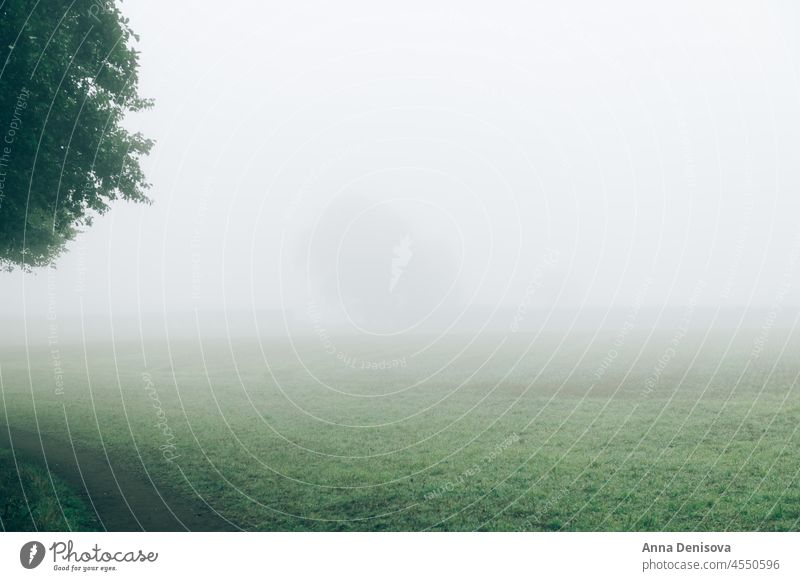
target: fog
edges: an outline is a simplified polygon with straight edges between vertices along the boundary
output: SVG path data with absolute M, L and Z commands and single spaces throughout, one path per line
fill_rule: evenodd
M 30 341 L 37 321 L 86 319 L 101 327 L 118 318 L 120 329 L 185 325 L 188 330 L 247 328 L 263 333 L 316 333 L 333 328 L 374 337 L 495 327 L 532 328 L 554 313 L 566 321 L 581 313 L 587 326 L 612 324 L 632 308 L 652 310 L 653 325 L 687 309 L 760 312 L 800 306 L 800 206 L 798 38 L 791 33 L 800 9 L 791 2 L 675 2 L 655 8 L 637 3 L 552 3 L 400 2 L 227 2 L 224 6 L 183 1 L 128 0 L 122 5 L 141 41 L 141 95 L 155 99 L 156 107 L 126 121 L 158 142 L 144 166 L 152 186 L 150 207 L 118 203 L 70 246 L 55 268 L 0 275 L 0 319 L 27 321 Z

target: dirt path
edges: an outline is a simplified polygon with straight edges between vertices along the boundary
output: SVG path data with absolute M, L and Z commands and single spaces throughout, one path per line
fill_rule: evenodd
M 45 457 L 50 470 L 75 490 L 91 509 L 93 505 L 103 528 L 109 531 L 222 531 L 235 530 L 233 526 L 217 515 L 199 498 L 189 498 L 177 494 L 168 487 L 154 487 L 140 466 L 140 473 L 112 458 L 110 462 L 102 452 L 74 447 L 69 442 L 47 436 L 40 438 L 38 434 L 13 428 L 9 436 L 9 428 L 0 424 L 0 447 L 12 448 L 18 459 L 43 465 Z

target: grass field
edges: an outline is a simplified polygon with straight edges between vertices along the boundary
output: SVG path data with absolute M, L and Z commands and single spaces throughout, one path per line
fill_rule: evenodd
M 72 490 L 55 475 L 50 474 L 41 466 L 15 459 L 10 450 L 0 449 L 0 530 L 5 531 L 65 531 L 96 530 L 98 524 L 87 504 Z
M 753 333 L 734 340 L 724 334 L 678 336 L 665 332 L 653 335 L 549 336 L 486 337 L 471 343 L 467 336 L 432 345 L 415 356 L 412 340 L 391 344 L 339 341 L 339 359 L 311 338 L 292 346 L 285 342 L 223 341 L 152 343 L 79 344 L 3 351 L 0 421 L 60 438 L 102 451 L 128 470 L 149 475 L 160 488 L 185 496 L 199 495 L 236 526 L 250 530 L 800 530 L 799 444 L 800 406 L 798 341 L 787 335 L 754 349 Z

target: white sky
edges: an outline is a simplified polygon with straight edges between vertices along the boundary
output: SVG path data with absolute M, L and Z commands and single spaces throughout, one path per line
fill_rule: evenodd
M 398 331 L 434 312 L 457 311 L 467 304 L 517 306 L 535 280 L 534 306 L 629 305 L 646 285 L 646 304 L 680 306 L 695 298 L 703 282 L 700 304 L 755 305 L 800 301 L 800 265 L 796 261 L 800 228 L 800 88 L 798 39 L 800 11 L 790 3 L 734 2 L 607 3 L 451 2 L 225 2 L 127 0 L 122 6 L 141 38 L 141 93 L 156 100 L 156 108 L 128 122 L 158 141 L 145 165 L 152 187 L 153 206 L 117 205 L 69 248 L 55 272 L 0 274 L 0 315 L 44 316 L 55 300 L 60 315 L 120 313 L 289 308 L 306 312 L 310 300 L 327 315 L 375 332 Z M 395 249 L 405 240 L 410 259 Z

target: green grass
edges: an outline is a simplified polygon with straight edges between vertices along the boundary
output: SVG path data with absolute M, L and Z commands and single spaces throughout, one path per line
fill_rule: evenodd
M 48 474 L 44 467 L 15 459 L 10 450 L 0 449 L 0 531 L 76 531 L 97 530 L 98 524 L 87 505 L 65 484 L 56 476 Z
M 198 341 L 146 345 L 146 366 L 139 344 L 59 346 L 64 379 L 63 395 L 56 392 L 50 349 L 31 350 L 31 381 L 25 351 L 2 354 L 3 410 L 16 426 L 32 426 L 35 414 L 45 432 L 65 439 L 68 430 L 83 445 L 105 449 L 131 467 L 145 467 L 158 484 L 191 495 L 194 489 L 226 517 L 248 530 L 800 530 L 799 446 L 800 392 L 795 382 L 800 368 L 797 341 L 781 341 L 752 358 L 752 340 L 730 342 L 726 336 L 683 338 L 651 391 L 644 388 L 673 336 L 664 334 L 649 338 L 630 333 L 610 365 L 603 365 L 615 336 L 570 338 L 566 349 L 557 338 L 510 337 L 495 351 L 503 337 L 488 338 L 470 346 L 459 337 L 432 347 L 400 369 L 367 371 L 345 367 L 311 339 L 296 346 L 304 362 L 328 387 L 318 384 L 302 369 L 288 344 L 263 343 L 266 362 L 256 341 Z M 339 343 L 338 348 L 363 360 L 408 356 L 410 344 Z M 164 447 L 174 445 L 175 461 L 165 458 Z

